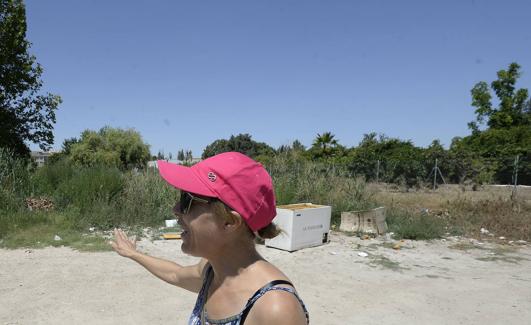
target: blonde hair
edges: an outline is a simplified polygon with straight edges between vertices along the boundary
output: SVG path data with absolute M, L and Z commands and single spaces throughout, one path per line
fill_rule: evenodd
M 281 233 L 282 231 L 277 225 L 271 222 L 271 223 L 255 232 L 250 229 L 245 222 L 244 222 L 252 239 L 257 236 L 261 239 L 270 239 L 275 237 Z M 232 213 L 232 209 L 222 202 L 218 200 L 211 203 L 213 210 L 215 214 L 221 217 L 226 221 L 230 223 L 235 223 L 238 218 L 243 218 L 240 216 L 238 216 Z

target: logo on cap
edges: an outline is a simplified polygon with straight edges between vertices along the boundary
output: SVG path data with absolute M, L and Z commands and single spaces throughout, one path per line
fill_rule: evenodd
M 209 172 L 208 174 L 208 178 L 211 182 L 215 182 L 217 178 L 216 174 L 212 172 Z

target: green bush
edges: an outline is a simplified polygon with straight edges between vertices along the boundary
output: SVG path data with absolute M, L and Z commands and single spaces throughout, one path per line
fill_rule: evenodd
M 16 158 L 12 152 L 6 149 L 0 148 L 0 239 L 11 230 L 17 218 L 25 208 L 24 198 L 29 189 L 29 177 L 28 164 L 27 160 L 20 158 Z
M 172 214 L 172 209 L 177 199 L 178 191 L 166 183 L 160 176 L 157 170 L 150 169 L 145 173 L 130 173 L 126 179 L 124 189 L 120 197 L 121 211 L 121 215 L 120 222 L 130 225 L 153 225 L 160 224 L 166 219 L 176 218 Z
M 446 232 L 446 222 L 439 217 L 428 214 L 414 214 L 406 210 L 395 208 L 391 208 L 386 210 L 386 221 L 389 227 L 389 231 L 394 233 L 394 237 L 397 239 L 425 240 L 441 238 Z
M 76 168 L 65 159 L 61 159 L 53 163 L 46 164 L 42 167 L 37 169 L 31 178 L 33 185 L 33 194 L 37 196 L 52 196 L 57 188 L 63 183 L 64 183 L 71 179 L 74 175 Z
M 0 148 L 0 186 L 1 190 L 17 197 L 23 197 L 28 192 L 30 183 L 29 180 L 29 165 L 27 160 L 22 158 L 18 158 L 14 156 L 13 152 L 3 148 Z
M 107 167 L 88 167 L 75 170 L 71 178 L 64 178 L 65 180 L 59 184 L 55 192 L 54 197 L 56 203 L 59 208 L 65 208 L 72 205 L 80 209 L 81 213 L 94 209 L 96 205 L 109 204 L 115 200 L 120 194 L 124 187 L 124 176 L 117 168 Z

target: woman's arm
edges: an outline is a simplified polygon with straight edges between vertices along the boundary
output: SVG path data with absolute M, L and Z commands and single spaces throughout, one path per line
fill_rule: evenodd
M 182 266 L 174 262 L 163 259 L 150 256 L 137 251 L 136 248 L 136 241 L 128 238 L 124 232 L 120 229 L 114 229 L 115 240 L 110 242 L 113 249 L 120 255 L 132 259 L 144 267 L 155 276 L 166 282 L 193 292 L 199 292 L 203 281 L 202 276 L 203 270 L 208 260 L 202 259 L 197 265 L 186 266 Z

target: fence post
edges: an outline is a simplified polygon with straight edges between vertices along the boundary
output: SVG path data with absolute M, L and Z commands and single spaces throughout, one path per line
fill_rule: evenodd
M 517 155 L 515 159 L 513 173 L 513 182 L 514 180 L 513 190 L 511 195 L 511 199 L 516 199 L 517 191 L 517 183 L 518 171 L 519 155 Z
M 376 179 L 376 182 L 378 185 L 379 181 L 379 175 L 380 165 L 380 161 L 378 158 L 377 163 Z
M 437 157 L 435 160 L 435 166 L 433 170 L 434 170 L 434 175 L 433 186 L 433 190 L 437 189 L 436 188 L 436 181 L 438 168 L 437 165 Z

